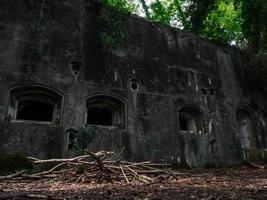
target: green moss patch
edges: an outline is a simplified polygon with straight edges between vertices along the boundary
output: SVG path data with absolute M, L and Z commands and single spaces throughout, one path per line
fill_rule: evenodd
M 27 158 L 24 154 L 20 153 L 14 153 L 10 154 L 0 154 L 0 174 L 4 174 L 13 173 L 17 171 L 24 170 L 32 170 L 32 164 Z

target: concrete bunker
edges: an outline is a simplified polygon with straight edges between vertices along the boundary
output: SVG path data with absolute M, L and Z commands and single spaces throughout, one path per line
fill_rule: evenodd
M 62 100 L 62 96 L 53 90 L 45 87 L 37 86 L 21 86 L 10 90 L 9 106 L 8 108 L 7 117 L 8 121 L 27 122 L 25 121 L 43 122 L 47 122 L 54 123 L 58 124 L 60 122 L 61 110 Z
M 108 95 L 97 95 L 87 99 L 86 103 L 87 111 L 87 117 L 86 121 L 88 125 L 93 125 L 110 126 L 124 128 L 125 126 L 125 103 L 116 97 Z
M 188 132 L 192 133 L 196 133 L 200 134 L 204 133 L 204 121 L 202 112 L 199 109 L 191 107 L 183 107 L 185 108 L 181 108 L 178 113 L 179 119 L 179 123 L 180 131 Z

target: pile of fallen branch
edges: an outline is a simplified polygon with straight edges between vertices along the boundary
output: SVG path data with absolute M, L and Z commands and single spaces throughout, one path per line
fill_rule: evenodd
M 66 181 L 71 182 L 92 182 L 96 183 L 120 181 L 124 180 L 128 183 L 133 183 L 137 182 L 150 183 L 160 177 L 168 180 L 176 177 L 176 175 L 182 175 L 174 172 L 170 169 L 170 165 L 166 164 L 161 164 L 151 163 L 150 161 L 144 162 L 136 162 L 121 161 L 114 158 L 114 152 L 108 152 L 102 151 L 97 153 L 89 152 L 85 155 L 67 159 L 54 159 L 42 160 L 32 157 L 28 157 L 29 160 L 31 160 L 34 166 L 47 165 L 53 166 L 48 170 L 42 170 L 37 173 L 27 173 L 27 171 L 21 171 L 11 175 L 5 176 L 0 176 L 0 180 L 13 179 L 33 179 L 56 178 Z

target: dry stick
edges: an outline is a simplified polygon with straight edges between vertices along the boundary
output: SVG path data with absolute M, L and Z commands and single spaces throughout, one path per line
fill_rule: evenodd
M 39 159 L 32 157 L 27 157 L 27 159 L 34 161 L 38 161 Z
M 150 161 L 147 161 L 143 162 L 136 163 L 128 164 L 129 165 L 125 164 L 125 166 L 131 167 L 135 166 L 138 167 L 136 166 L 141 166 L 141 167 L 145 165 L 146 164 L 150 163 Z
M 114 152 L 104 151 L 98 151 L 100 152 L 96 152 L 95 155 L 99 156 L 108 155 L 114 155 Z
M 168 172 L 169 171 L 159 169 L 154 167 L 148 166 L 143 166 L 144 168 L 149 169 L 151 173 L 163 173 L 172 175 L 172 173 Z
M 222 198 L 224 196 L 220 195 L 222 196 L 220 196 L 215 200 L 218 200 Z
M 151 161 L 137 162 L 139 163 L 134 162 L 122 161 L 120 163 L 125 165 L 132 166 L 143 165 L 152 163 L 151 162 Z
M 90 152 L 92 153 L 88 155 L 79 156 L 74 158 L 66 159 L 52 159 L 42 160 L 35 158 L 31 157 L 27 157 L 28 159 L 33 161 L 34 164 L 48 163 L 59 162 L 72 162 L 76 161 L 80 159 L 83 159 L 93 157 L 99 157 L 105 155 L 111 155 L 115 153 L 111 152 L 99 151 L 101 152 L 94 153 Z M 88 153 L 90 153 L 89 151 Z
M 81 160 L 76 161 L 81 164 L 91 165 L 95 165 L 96 164 L 95 160 L 94 162 L 89 162 Z
M 17 173 L 5 176 L 0 176 L 0 180 L 4 180 L 11 179 L 17 177 L 26 171 L 27 170 L 23 170 L 19 172 L 17 172 Z
M 87 153 L 95 159 L 98 164 L 99 168 L 102 170 L 106 169 L 105 168 L 105 166 L 100 157 L 100 156 L 88 150 L 87 149 Z
M 87 174 L 82 174 L 82 175 L 78 177 L 78 179 L 74 182 L 79 183 L 80 182 L 80 178 L 81 179 Z
M 128 169 L 132 172 L 138 177 L 139 177 L 139 180 L 144 181 L 142 182 L 147 183 L 147 181 L 151 182 L 155 179 L 153 179 L 147 176 L 143 175 L 138 175 L 136 171 L 135 171 L 129 167 L 126 168 Z M 147 180 L 144 180 L 145 179 Z
M 146 161 L 137 163 L 135 162 L 124 161 L 120 161 L 121 164 L 135 165 L 139 165 L 154 166 L 158 166 L 162 167 L 166 166 L 164 167 L 172 166 L 172 164 L 160 163 L 151 163 L 151 161 Z
M 52 175 L 53 174 L 60 174 L 65 172 L 72 171 L 75 169 L 73 168 L 69 168 L 71 169 L 67 169 L 58 171 L 53 171 Z
M 137 177 L 142 178 L 140 179 L 144 182 L 146 182 L 146 181 L 142 179 L 145 179 L 151 182 L 151 181 L 155 180 L 147 176 L 143 175 L 138 175 L 138 173 L 129 167 L 127 166 L 125 166 L 125 167 L 135 174 Z
M 251 162 L 248 164 L 252 167 L 259 169 L 263 169 L 266 168 L 262 165 L 261 165 L 254 163 Z
M 129 185 L 129 183 L 130 183 L 125 173 L 124 172 L 122 165 L 120 165 L 120 168 L 122 172 L 124 177 Z
M 32 175 L 34 176 L 43 175 L 48 174 L 52 172 L 58 168 L 68 163 L 64 162 L 62 163 L 61 163 L 57 165 L 51 169 L 47 171 L 45 171 L 38 173 Z
M 135 181 L 136 177 L 137 176 L 134 176 L 131 182 L 132 183 Z
M 124 146 L 122 149 L 116 157 L 117 157 L 116 160 L 117 161 L 118 161 L 125 148 Z
M 106 167 L 115 169 L 119 169 L 120 171 L 120 167 L 112 165 L 105 165 Z
M 60 162 L 73 162 L 78 160 L 78 159 L 91 157 L 91 155 L 83 155 L 85 156 L 74 157 L 76 158 L 64 159 L 53 159 L 41 160 L 34 158 L 30 157 L 26 157 L 29 159 L 34 161 L 32 162 L 35 164 L 47 163 Z
M 128 166 L 125 166 L 125 168 L 126 168 L 130 171 L 135 175 L 138 176 L 138 173 L 132 169 Z
M 127 169 L 131 171 L 134 175 L 134 177 L 132 181 L 131 180 L 131 184 L 135 179 L 137 177 L 139 177 L 139 180 L 143 181 L 144 183 L 148 183 L 146 181 L 141 178 L 140 180 L 140 177 L 137 172 L 134 171 L 134 170 L 127 166 L 125 166 Z

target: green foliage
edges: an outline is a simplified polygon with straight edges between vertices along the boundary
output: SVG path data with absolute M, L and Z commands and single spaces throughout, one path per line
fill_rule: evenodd
M 162 23 L 166 24 L 170 24 L 172 18 L 173 12 L 173 4 L 167 1 L 162 2 L 158 0 L 157 1 L 151 4 L 150 7 L 150 8 L 152 12 L 150 16 L 150 19 L 153 21 Z
M 15 153 L 11 154 L 8 154 L 0 155 L 0 174 L 13 173 L 16 171 L 23 170 L 31 170 L 33 166 L 32 165 L 32 164 L 27 158 L 24 154 L 20 153 Z
M 183 4 L 185 4 L 185 14 L 188 19 L 189 19 L 189 23 L 184 28 L 185 30 L 196 33 L 199 33 L 203 27 L 203 23 L 208 15 L 216 6 L 216 0 L 190 0 L 188 1 L 183 1 Z
M 249 47 L 254 49 L 254 51 L 259 52 L 266 51 L 267 49 L 267 1 L 265 0 L 234 0 L 235 3 L 241 7 L 241 16 L 243 20 L 242 25 L 242 29 L 245 36 L 249 43 Z
M 151 20 L 161 23 L 178 27 L 188 32 L 192 32 L 208 39 L 211 39 L 223 45 L 228 44 L 243 48 L 249 48 L 258 53 L 267 52 L 267 0 L 154 0 L 144 5 L 144 1 L 138 0 L 139 4 L 146 8 L 146 17 Z M 127 0 L 119 0 L 124 2 Z M 129 4 L 134 5 L 134 2 Z
M 203 24 L 203 27 L 200 34 L 204 37 L 215 41 L 218 43 L 223 44 L 228 44 L 235 45 L 241 47 L 244 45 L 244 35 L 241 26 L 242 20 L 240 7 L 235 7 L 232 1 L 227 0 L 229 1 L 218 1 L 217 7 L 211 12 L 210 12 L 205 21 Z
M 93 140 L 95 137 L 95 135 L 96 131 L 94 127 L 83 127 L 76 130 L 77 129 L 70 129 L 68 130 L 69 136 L 69 150 L 71 154 L 76 156 L 84 154 L 88 146 Z
M 102 33 L 101 34 L 101 40 L 104 46 L 104 49 L 108 49 L 112 52 L 116 51 L 122 41 L 126 39 L 127 35 L 128 25 L 128 17 L 131 12 L 133 12 L 134 8 L 134 7 L 129 4 L 126 0 L 105 0 L 103 5 L 101 9 L 101 12 L 100 17 L 105 27 Z
M 182 28 L 190 26 L 189 25 L 189 21 L 187 17 L 184 4 L 185 4 L 185 0 L 156 0 L 155 2 L 151 3 L 149 7 L 151 12 L 150 15 L 150 20 L 161 23 L 178 27 Z
M 203 23 L 210 11 L 214 9 L 216 0 L 189 0 L 191 1 L 185 0 L 157 0 L 150 4 L 151 16 L 151 20 L 162 23 L 176 26 L 182 28 L 183 30 L 197 33 L 201 30 Z
M 117 11 L 124 12 L 133 12 L 135 8 L 135 7 L 126 0 L 104 0 L 104 6 L 115 8 Z

